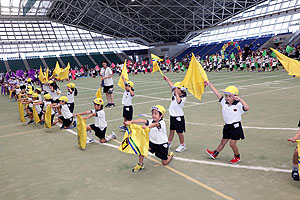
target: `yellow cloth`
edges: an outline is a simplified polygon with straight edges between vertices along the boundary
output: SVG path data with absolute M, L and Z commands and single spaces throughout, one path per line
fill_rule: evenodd
M 141 125 L 131 124 L 130 124 L 128 128 L 128 131 L 125 132 L 122 142 L 119 148 L 120 151 L 127 153 L 135 154 L 139 155 L 148 156 L 149 146 L 149 133 L 150 129 L 148 127 L 144 129 L 143 129 Z
M 102 98 L 101 90 L 101 86 L 97 91 L 95 95 L 97 98 Z
M 42 70 L 42 68 L 40 65 L 39 77 L 38 75 L 39 80 L 43 83 L 45 83 L 46 79 L 46 76 L 45 78 L 44 74 Z
M 77 120 L 78 124 L 77 129 L 77 136 L 79 148 L 84 150 L 86 147 L 86 141 L 87 137 L 86 128 L 86 120 L 81 117 L 83 116 L 77 116 Z
M 9 90 L 9 98 L 13 98 L 11 97 L 12 95 L 13 90 Z
M 283 66 L 285 68 L 289 75 L 299 78 L 300 78 L 300 62 L 291 58 L 288 57 L 282 54 L 276 50 L 272 48 L 271 49 L 275 54 L 278 59 Z
M 61 69 L 59 65 L 59 63 L 57 60 L 56 65 L 56 66 L 54 70 L 53 71 L 53 75 L 54 77 L 58 76 L 58 75 L 61 71 Z
M 45 79 L 45 81 L 48 81 L 48 77 L 49 69 L 48 67 L 44 75 Z
M 34 120 L 36 124 L 40 122 L 40 119 L 37 113 L 35 106 L 33 106 L 33 114 Z
M 58 75 L 58 79 L 61 80 L 68 79 L 69 76 L 70 64 L 69 62 L 67 66 L 65 69 L 61 70 L 59 74 Z
M 182 86 L 187 88 L 190 93 L 195 97 L 200 100 L 201 100 L 202 95 L 204 92 L 204 81 L 208 81 L 207 75 L 206 74 L 203 68 L 196 58 L 195 57 L 193 53 L 192 57 L 188 70 L 184 79 L 181 83 Z
M 298 160 L 299 170 L 300 168 L 300 140 L 296 140 L 297 144 L 298 152 Z
M 162 76 L 164 76 L 159 66 L 158 65 L 157 61 L 153 61 L 153 69 L 152 74 L 157 71 L 159 71 Z
M 18 106 L 19 114 L 21 122 L 25 122 L 24 111 L 24 107 L 22 103 L 20 102 L 22 101 L 18 101 Z
M 119 79 L 118 84 L 124 91 L 125 89 L 125 87 L 124 82 L 122 76 L 123 75 L 125 79 L 125 81 L 128 81 L 129 80 L 127 68 L 126 63 L 127 59 L 126 61 L 126 58 L 122 69 L 121 75 Z
M 164 60 L 159 57 L 153 54 L 151 54 L 151 58 L 152 62 L 158 61 L 162 61 Z
M 46 111 L 45 114 L 45 127 L 50 128 L 51 128 L 51 117 L 52 107 L 51 109 L 50 105 L 47 105 Z

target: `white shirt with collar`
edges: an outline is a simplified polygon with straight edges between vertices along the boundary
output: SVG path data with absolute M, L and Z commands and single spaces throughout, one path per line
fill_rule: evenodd
M 61 112 L 63 116 L 65 119 L 69 119 L 73 117 L 73 114 L 71 113 L 67 104 L 63 104 L 65 105 L 60 105 L 61 107 Z
M 163 144 L 168 142 L 168 139 L 166 125 L 164 120 L 160 120 L 158 123 L 160 124 L 160 127 L 156 127 L 150 128 L 149 137 L 149 139 L 152 143 L 157 144 Z M 147 121 L 147 125 L 154 123 L 152 119 L 151 119 Z
M 183 116 L 184 116 L 184 113 L 183 108 L 186 101 L 186 97 L 181 97 L 180 103 L 178 103 L 175 94 L 172 98 L 172 100 L 169 107 L 169 112 L 170 116 L 174 117 Z
M 132 97 L 131 94 L 131 93 L 126 91 L 126 89 L 123 94 L 122 101 L 122 105 L 127 106 L 131 106 L 132 104 L 133 95 Z
M 232 124 L 236 122 L 238 122 L 242 120 L 242 117 L 241 117 L 244 113 L 245 112 L 243 107 L 242 103 L 238 101 L 235 101 L 231 104 L 233 105 L 229 105 L 227 101 L 226 101 L 224 97 L 221 97 L 219 100 L 220 103 L 222 107 L 222 111 L 223 119 L 226 125 L 227 124 Z

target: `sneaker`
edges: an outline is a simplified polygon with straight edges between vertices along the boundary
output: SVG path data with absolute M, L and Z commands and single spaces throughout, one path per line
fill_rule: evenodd
M 27 124 L 31 124 L 34 123 L 34 120 L 30 120 Z
M 230 162 L 230 164 L 236 164 L 240 162 L 240 158 L 239 158 L 235 156 L 234 157 Z
M 87 139 L 86 142 L 86 144 L 94 143 L 96 141 L 93 139 Z
M 119 126 L 119 129 L 124 130 L 128 129 L 124 126 Z
M 74 128 L 75 127 L 77 126 L 77 122 L 75 120 L 73 123 Z
M 117 137 L 115 133 L 113 131 L 111 134 L 111 138 L 114 139 L 118 138 Z
M 137 172 L 143 169 L 144 169 L 144 163 L 143 165 L 139 165 L 139 162 L 132 170 L 132 172 Z
M 214 160 L 215 160 L 216 156 L 214 153 L 214 151 L 211 151 L 207 149 L 205 150 L 208 155 Z
M 180 144 L 175 151 L 178 152 L 182 152 L 186 150 L 186 145 L 185 144 L 183 145 Z
M 105 105 L 106 108 L 108 108 L 112 105 L 108 103 L 108 104 Z
M 293 179 L 293 180 L 298 181 L 299 181 L 299 173 L 300 172 L 293 170 L 291 174 L 291 175 Z
M 109 105 L 111 106 L 109 107 L 115 107 L 115 104 L 113 103 Z
M 40 125 L 44 125 L 46 123 L 44 121 L 40 121 L 39 123 Z

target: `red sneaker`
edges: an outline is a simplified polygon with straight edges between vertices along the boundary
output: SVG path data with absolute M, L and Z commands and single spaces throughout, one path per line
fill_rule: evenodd
M 207 149 L 205 150 L 206 152 L 211 158 L 215 160 L 216 156 L 214 153 L 214 151 L 211 151 Z
M 240 158 L 239 158 L 235 156 L 234 157 L 230 162 L 230 164 L 236 164 L 240 162 Z

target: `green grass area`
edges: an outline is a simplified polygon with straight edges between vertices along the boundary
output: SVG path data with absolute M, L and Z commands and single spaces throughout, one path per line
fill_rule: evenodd
M 187 151 L 180 153 L 175 153 L 175 159 L 170 163 L 170 167 L 184 174 L 179 174 L 148 159 L 145 159 L 145 169 L 137 173 L 132 173 L 131 169 L 137 164 L 138 156 L 123 153 L 110 146 L 95 144 L 88 144 L 85 152 L 78 149 L 76 136 L 70 132 L 76 133 L 76 128 L 70 131 L 60 130 L 58 126 L 48 129 L 38 125 L 28 125 L 20 123 L 17 108 L 17 103 L 5 96 L 0 96 L 1 113 L 0 118 L 0 193 L 1 199 L 159 199 L 222 199 L 222 197 L 185 177 L 188 176 L 234 199 L 299 199 L 300 183 L 292 180 L 290 176 L 291 160 L 295 144 L 290 143 L 286 140 L 295 135 L 300 113 L 299 100 L 300 79 L 288 76 L 286 72 L 277 71 L 271 72 L 247 72 L 229 73 L 224 71 L 208 73 L 209 79 L 220 92 L 230 85 L 234 85 L 239 88 L 241 97 L 249 104 L 250 110 L 244 114 L 242 122 L 246 139 L 237 143 L 241 154 L 241 162 L 237 165 L 245 168 L 235 168 L 227 165 L 233 156 L 232 151 L 228 144 L 215 161 L 211 160 L 205 152 L 205 148 L 214 149 L 218 145 L 221 138 L 223 121 L 220 106 L 214 94 L 207 87 L 201 102 L 188 93 L 187 102 L 184 108 L 186 123 L 185 141 L 187 146 Z M 153 75 L 148 74 L 130 75 L 130 79 L 134 82 L 136 95 L 133 100 L 134 118 L 147 118 L 138 116 L 142 114 L 150 115 L 151 106 L 161 103 L 167 110 L 171 99 L 171 90 L 158 72 Z M 93 100 L 100 83 L 100 78 L 83 78 L 75 81 L 78 91 L 78 95 L 75 99 L 75 113 L 93 109 Z M 113 131 L 117 134 L 119 142 L 123 137 L 124 132 L 119 131 L 118 126 L 122 124 L 122 109 L 121 100 L 123 91 L 117 84 L 119 77 L 114 76 L 116 108 L 105 108 L 106 118 L 108 125 L 107 134 Z M 166 73 L 170 80 L 174 82 L 183 80 L 185 73 Z M 174 151 L 179 142 L 176 134 L 170 151 Z M 66 95 L 66 82 L 59 83 L 62 93 Z M 287 170 L 283 172 L 265 171 L 271 168 Z M 169 128 L 169 116 L 168 111 L 164 118 Z M 118 146 L 117 141 L 109 141 L 111 145 Z M 93 119 L 89 119 L 87 123 L 93 123 Z

